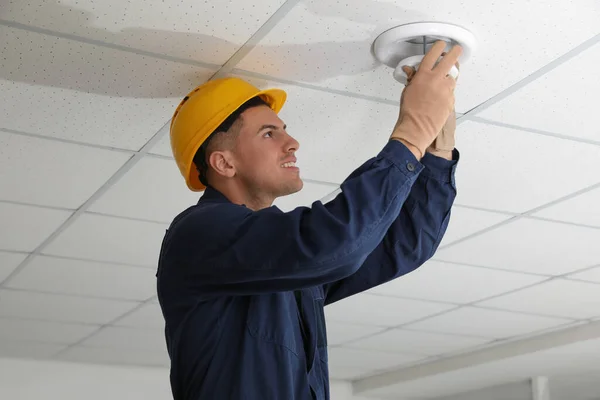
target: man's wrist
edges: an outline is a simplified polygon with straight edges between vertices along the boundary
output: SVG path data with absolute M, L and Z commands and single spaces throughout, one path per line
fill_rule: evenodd
M 439 150 L 431 147 L 427 149 L 427 153 L 429 153 L 435 156 L 443 158 L 447 160 L 453 160 L 453 150 Z
M 424 155 L 418 147 L 406 139 L 396 136 L 392 135 L 390 139 L 391 140 L 395 140 L 400 142 L 405 145 L 408 149 L 415 157 L 418 161 L 420 161 Z

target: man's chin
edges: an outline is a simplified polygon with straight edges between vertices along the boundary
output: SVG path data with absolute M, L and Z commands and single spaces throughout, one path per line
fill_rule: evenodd
M 300 192 L 303 188 L 304 184 L 301 178 L 297 178 L 297 179 L 291 182 L 287 182 L 289 183 L 283 187 L 278 197 L 282 197 L 294 194 Z

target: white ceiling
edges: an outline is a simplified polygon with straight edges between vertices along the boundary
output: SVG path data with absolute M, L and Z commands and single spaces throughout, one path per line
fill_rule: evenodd
M 155 265 L 164 229 L 178 212 L 196 202 L 198 195 L 188 192 L 171 157 L 166 126 L 179 99 L 198 84 L 214 76 L 237 75 L 261 87 L 283 87 L 290 95 L 282 116 L 301 145 L 298 158 L 306 183 L 303 192 L 277 201 L 285 211 L 330 196 L 349 172 L 382 148 L 396 120 L 401 87 L 392 79 L 390 70 L 375 63 L 369 49 L 376 35 L 397 24 L 435 19 L 460 24 L 475 32 L 481 45 L 468 64 L 463 65 L 457 93 L 457 111 L 467 114 L 459 122 L 457 143 L 462 155 L 457 177 L 459 195 L 448 232 L 434 259 L 412 274 L 327 308 L 332 378 L 355 380 L 355 387 L 374 398 L 425 399 L 526 379 L 535 374 L 549 374 L 569 399 L 586 400 L 599 396 L 596 341 L 565 344 L 533 354 L 523 343 L 515 357 L 433 375 L 438 366 L 470 352 L 533 339 L 545 333 L 585 325 L 600 317 L 600 162 L 600 121 L 597 70 L 600 59 L 600 1 L 590 0 L 495 2 L 475 0 L 358 0 L 164 1 L 118 0 L 32 0 L 1 5 L 0 18 L 0 282 L 0 356 L 46 358 L 72 361 L 167 366 L 162 317 L 155 299 Z M 370 377 L 392 370 L 400 374 L 421 363 L 432 376 L 394 381 L 381 378 L 376 389 Z M 574 370 L 593 377 L 579 386 Z

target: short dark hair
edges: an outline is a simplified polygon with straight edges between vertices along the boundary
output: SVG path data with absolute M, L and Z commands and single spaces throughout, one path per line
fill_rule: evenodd
M 208 137 L 197 151 L 193 159 L 195 165 L 199 174 L 199 180 L 204 186 L 208 186 L 207 177 L 207 172 L 209 167 L 207 161 L 207 156 L 211 155 L 206 153 L 210 142 L 218 135 L 227 133 L 238 119 L 239 119 L 242 113 L 250 108 L 264 105 L 269 106 L 261 97 L 254 97 L 243 104 L 237 109 L 218 127 Z

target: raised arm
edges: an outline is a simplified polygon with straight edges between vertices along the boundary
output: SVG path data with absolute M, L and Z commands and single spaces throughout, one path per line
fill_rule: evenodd
M 460 154 L 455 150 L 449 160 L 428 153 L 422 160 L 425 169 L 421 172 L 398 217 L 391 225 L 383 240 L 368 257 L 356 273 L 351 276 L 323 286 L 326 305 L 390 281 L 415 270 L 432 257 L 444 235 L 449 222 L 452 206 L 456 197 L 455 170 Z
M 354 172 L 342 185 L 343 193 L 327 204 L 315 203 L 312 208 L 301 207 L 287 213 L 271 208 L 255 211 L 228 202 L 200 205 L 190 209 L 171 225 L 164 242 L 160 268 L 163 273 L 185 276 L 186 285 L 208 293 L 246 294 L 290 290 L 332 282 L 353 275 L 380 242 L 392 223 L 397 218 L 412 187 L 423 167 L 414 156 L 401 142 L 391 140 L 377 157 L 369 160 Z

